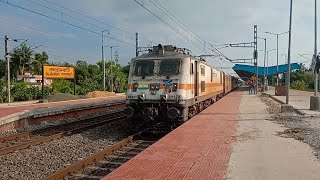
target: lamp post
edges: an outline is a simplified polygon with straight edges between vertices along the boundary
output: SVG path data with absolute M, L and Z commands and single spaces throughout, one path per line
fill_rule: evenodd
M 267 50 L 266 53 L 267 65 L 267 69 L 266 67 L 267 71 L 267 77 L 269 73 L 268 66 L 269 68 L 269 62 L 268 61 L 269 57 L 268 59 L 269 55 L 269 52 L 272 51 L 277 50 L 275 49 L 270 49 L 272 50 Z M 268 84 L 268 78 L 267 80 L 267 86 Z
M 277 38 L 277 86 L 279 82 L 279 50 L 278 52 L 279 46 L 279 36 L 284 34 L 288 33 L 288 31 L 286 32 L 280 33 L 266 32 L 264 32 L 268 34 L 275 35 Z
M 259 38 L 258 36 L 258 39 L 261 39 L 265 41 L 264 48 L 265 46 L 264 51 L 264 71 L 263 86 L 263 91 L 267 90 L 266 89 L 266 57 L 267 49 L 266 51 L 267 47 L 267 38 Z
M 106 71 L 105 66 L 104 51 L 104 32 L 108 31 L 110 30 L 102 30 L 102 54 L 103 68 L 103 87 L 105 92 L 106 90 Z
M 110 66 L 111 74 L 111 92 L 113 92 L 113 74 L 112 67 L 113 63 L 112 62 L 113 56 L 112 52 L 113 54 L 113 48 L 115 47 L 119 47 L 117 46 L 104 46 L 106 47 L 110 47 L 111 53 L 111 57 L 110 62 L 111 62 Z
M 318 96 L 317 97 L 318 89 L 318 74 L 316 68 L 314 68 L 314 96 L 311 96 L 310 99 L 310 110 L 319 110 L 320 108 L 320 100 Z M 315 20 L 314 23 L 315 32 L 314 43 L 314 50 L 313 59 L 316 66 L 317 56 L 317 0 L 315 0 L 315 4 L 314 19 Z
M 288 55 L 287 59 L 288 57 L 287 70 L 288 68 L 287 73 L 287 83 L 286 81 L 287 87 L 286 87 L 287 89 L 286 98 L 286 102 L 287 106 L 289 103 L 290 83 L 290 76 L 291 68 L 290 64 L 291 58 L 291 43 L 292 27 L 292 0 L 290 0 L 290 10 L 289 27 L 289 34 L 288 51 Z

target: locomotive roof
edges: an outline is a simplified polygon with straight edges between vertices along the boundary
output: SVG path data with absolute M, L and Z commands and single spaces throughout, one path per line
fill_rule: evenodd
M 132 59 L 139 59 L 160 58 L 160 59 L 165 58 L 169 58 L 167 57 L 174 58 L 181 58 L 192 57 L 191 55 L 187 55 L 182 53 L 179 53 L 175 51 L 165 51 L 164 54 L 159 55 L 157 52 L 152 52 L 146 53 Z
M 187 58 L 194 58 L 200 60 L 198 57 L 195 57 L 190 55 L 175 51 L 164 51 L 164 53 L 163 54 L 159 54 L 158 51 L 150 51 L 152 52 L 145 53 L 137 57 L 133 58 L 133 60 L 146 59 L 164 59 L 168 58 L 173 59 L 178 58 L 176 59 Z M 207 63 L 206 60 L 202 59 L 201 60 L 202 63 L 207 65 L 219 71 L 224 72 L 223 70 L 220 70 L 216 68 L 212 65 Z M 232 75 L 228 74 L 231 76 L 234 76 Z
M 156 52 L 151 52 L 143 54 L 137 57 L 133 58 L 134 60 L 143 59 L 164 59 L 168 58 L 173 59 L 178 58 L 176 59 L 185 58 L 192 58 L 200 60 L 199 58 L 189 55 L 181 53 L 174 51 L 165 51 L 164 54 L 160 55 Z M 210 64 L 209 64 L 203 59 L 201 59 L 201 61 L 202 63 L 212 67 L 213 68 L 215 67 Z M 219 71 L 221 71 L 220 69 Z

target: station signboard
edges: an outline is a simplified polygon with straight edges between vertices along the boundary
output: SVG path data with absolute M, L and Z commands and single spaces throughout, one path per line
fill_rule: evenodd
M 75 71 L 73 67 L 59 66 L 52 66 L 45 65 L 44 64 L 43 71 L 44 78 L 51 79 L 74 79 L 75 77 Z

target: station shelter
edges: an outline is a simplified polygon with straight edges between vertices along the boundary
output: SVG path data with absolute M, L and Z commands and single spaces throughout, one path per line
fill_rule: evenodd
M 249 78 L 254 78 L 254 77 L 256 73 L 256 68 L 254 65 L 236 64 L 235 65 L 233 68 L 233 69 L 239 76 L 242 80 L 246 82 Z M 276 75 L 277 73 L 277 66 L 270 66 L 265 68 L 267 77 L 269 76 Z M 286 73 L 288 69 L 288 68 L 287 64 L 283 64 L 278 66 L 279 72 L 278 72 L 279 74 Z M 290 63 L 291 69 L 291 71 L 301 69 L 301 64 L 297 63 L 292 63 L 291 65 Z M 264 75 L 264 67 L 258 66 L 258 77 L 263 77 Z

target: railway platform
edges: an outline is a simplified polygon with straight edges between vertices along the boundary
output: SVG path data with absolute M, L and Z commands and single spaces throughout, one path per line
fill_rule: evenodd
M 117 95 L 107 97 L 99 98 L 93 98 L 74 100 L 56 102 L 42 103 L 31 102 L 29 103 L 21 103 L 3 104 L 0 107 L 0 132 L 11 130 L 24 128 L 26 125 L 26 119 L 31 118 L 35 118 L 46 117 L 54 115 L 63 114 L 66 116 L 64 117 L 58 117 L 61 119 L 66 118 L 70 118 L 82 115 L 90 112 L 83 111 L 82 113 L 77 112 L 72 114 L 74 112 L 84 110 L 91 110 L 92 112 L 98 109 L 106 106 L 110 103 L 114 101 L 123 101 L 123 104 L 125 99 L 125 95 L 121 94 L 115 94 Z M 40 122 L 35 122 L 34 124 L 42 123 Z M 69 115 L 65 115 L 68 113 L 69 111 Z
M 310 110 L 310 96 L 312 96 L 315 94 L 312 92 L 297 90 L 290 89 L 290 100 L 289 104 L 292 105 L 295 111 L 300 114 L 306 116 L 320 117 L 320 111 L 314 111 Z M 275 88 L 271 86 L 269 87 L 269 91 L 264 92 L 269 95 L 275 100 L 282 104 L 285 104 L 286 100 L 286 96 L 275 96 Z
M 320 163 L 312 153 L 310 147 L 306 144 L 293 139 L 280 137 L 277 133 L 285 130 L 285 128 L 274 122 L 270 121 L 269 113 L 267 111 L 267 105 L 261 101 L 259 95 L 248 95 L 247 91 L 234 91 L 214 104 L 167 135 L 103 178 L 104 180 L 115 179 L 123 180 L 140 179 L 202 179 L 211 180 L 234 179 L 238 180 L 247 179 L 315 179 L 320 176 Z

